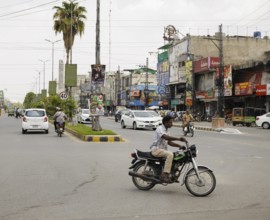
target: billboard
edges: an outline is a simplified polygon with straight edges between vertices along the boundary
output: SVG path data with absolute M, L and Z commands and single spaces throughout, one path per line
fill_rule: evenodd
M 95 64 L 96 65 L 91 65 L 92 73 L 91 82 L 93 85 L 104 86 L 105 74 L 105 67 L 106 67 L 105 65 Z
M 49 92 L 48 90 L 49 95 L 55 95 L 56 93 L 56 81 L 49 81 Z
M 77 85 L 77 64 L 65 64 L 65 86 L 68 87 L 76 87 Z

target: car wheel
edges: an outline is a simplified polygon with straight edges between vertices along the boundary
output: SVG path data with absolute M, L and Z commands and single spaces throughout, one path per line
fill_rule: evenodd
M 48 128 L 46 131 L 45 129 L 45 134 L 48 134 L 49 132 Z
M 121 126 L 122 128 L 126 128 L 124 121 L 121 121 Z
M 263 128 L 265 129 L 269 129 L 270 126 L 268 122 L 264 122 L 262 125 Z
M 136 130 L 137 130 L 137 126 L 135 121 L 133 124 L 133 129 Z
M 27 130 L 23 129 L 22 130 L 22 134 L 26 134 Z

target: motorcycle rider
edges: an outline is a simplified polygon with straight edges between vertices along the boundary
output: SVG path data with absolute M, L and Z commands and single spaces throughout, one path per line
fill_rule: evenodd
M 189 109 L 187 109 L 185 114 L 183 114 L 182 120 L 183 126 L 182 124 L 183 128 L 183 131 L 185 131 L 186 126 L 187 128 L 188 133 L 189 131 L 189 127 L 187 126 L 190 122 L 194 120 L 193 116 L 191 115 L 193 114 L 191 114 Z
M 60 107 L 56 107 L 56 112 L 53 117 L 54 121 L 55 130 L 57 133 L 57 124 L 59 123 L 63 123 L 63 132 L 65 129 L 65 121 L 67 118 L 66 114 L 64 113 Z
M 171 182 L 170 175 L 172 163 L 174 155 L 173 152 L 167 150 L 167 146 L 170 145 L 170 146 L 179 148 L 184 150 L 186 147 L 180 145 L 172 141 L 178 141 L 187 142 L 186 138 L 180 137 L 174 137 L 169 135 L 168 129 L 172 127 L 173 123 L 173 119 L 171 116 L 167 115 L 163 118 L 162 122 L 163 124 L 158 127 L 157 128 L 155 132 L 154 139 L 154 141 L 150 147 L 152 155 L 155 157 L 162 157 L 166 158 L 163 172 L 161 175 L 161 180 L 164 182 L 169 183 Z

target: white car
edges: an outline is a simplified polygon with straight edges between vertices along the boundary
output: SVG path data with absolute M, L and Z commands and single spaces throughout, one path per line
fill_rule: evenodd
M 90 110 L 88 109 L 79 109 L 77 115 L 78 124 L 79 123 L 91 123 Z
M 159 125 L 159 120 L 150 113 L 148 111 L 142 110 L 129 110 L 122 115 L 121 120 L 121 126 L 122 128 L 131 127 L 135 130 L 139 128 L 148 128 L 155 130 Z
M 22 134 L 26 134 L 29 131 L 45 131 L 46 134 L 50 133 L 49 132 L 49 121 L 45 109 L 37 108 L 34 108 L 30 109 L 25 109 L 24 115 L 22 119 Z
M 269 129 L 270 127 L 270 112 L 267 113 L 263 115 L 259 116 L 256 117 L 256 125 L 260 127 L 263 127 L 265 129 Z
M 148 112 L 154 116 L 154 117 L 158 119 L 159 126 L 160 125 L 162 125 L 162 119 L 163 119 L 157 112 L 149 110 L 146 111 Z

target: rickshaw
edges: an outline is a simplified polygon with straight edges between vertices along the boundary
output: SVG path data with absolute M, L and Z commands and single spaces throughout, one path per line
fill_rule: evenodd
M 238 125 L 236 124 L 241 124 L 244 126 L 250 127 L 251 126 L 256 126 L 255 120 L 256 122 L 256 116 L 262 115 L 266 113 L 265 109 L 259 108 L 250 107 L 246 107 L 244 108 L 233 108 L 232 115 L 232 122 L 233 126 Z

